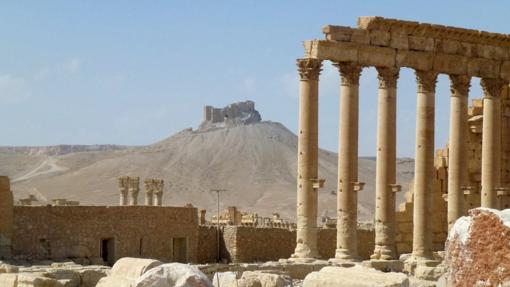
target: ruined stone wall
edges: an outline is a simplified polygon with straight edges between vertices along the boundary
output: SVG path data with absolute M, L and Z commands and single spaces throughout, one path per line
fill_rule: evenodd
M 289 258 L 294 251 L 296 239 L 296 232 L 290 230 L 278 228 L 261 228 L 241 226 L 225 226 L 223 230 L 223 236 L 225 248 L 224 254 L 228 254 L 230 261 L 235 262 L 252 262 L 275 261 L 284 258 Z M 318 246 L 320 255 L 324 259 L 334 258 L 336 245 L 336 229 L 328 228 L 320 228 L 318 235 Z M 365 228 L 358 228 L 358 249 L 360 256 L 364 259 L 368 259 L 373 252 L 374 248 L 374 233 L 373 229 Z
M 9 178 L 5 176 L 0 176 L 0 259 L 10 257 L 11 253 L 13 225 L 13 196 L 11 191 L 10 186 Z
M 185 238 L 184 242 L 187 246 L 187 261 L 195 262 L 197 258 L 198 230 L 197 208 L 177 207 L 126 206 L 105 207 L 104 206 L 14 206 L 14 222 L 13 251 L 15 256 L 19 258 L 35 259 L 82 258 L 101 258 L 102 239 L 112 239 L 114 255 L 110 254 L 115 260 L 125 256 L 151 258 L 169 261 L 174 260 L 173 238 Z
M 206 263 L 215 262 L 217 259 L 217 232 L 215 226 L 210 226 L 200 225 L 198 231 L 198 236 L 197 259 L 197 263 Z

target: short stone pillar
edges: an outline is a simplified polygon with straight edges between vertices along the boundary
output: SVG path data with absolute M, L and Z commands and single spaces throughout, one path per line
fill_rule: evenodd
M 132 206 L 138 205 L 139 184 L 139 177 L 128 177 L 129 183 L 128 187 L 129 186 L 128 190 L 129 192 L 130 200 L 129 204 Z
M 146 179 L 144 180 L 145 192 L 145 205 L 148 206 L 152 206 L 153 204 L 153 196 L 155 188 L 153 179 Z
M 13 231 L 14 217 L 14 213 L 13 206 L 14 208 L 13 196 L 10 187 L 10 179 L 6 176 L 0 176 L 0 259 L 6 259 L 12 257 L 12 241 Z
M 199 224 L 201 225 L 205 225 L 206 223 L 206 212 L 208 212 L 204 209 L 201 209 L 200 211 Z
M 124 206 L 128 205 L 128 196 L 129 182 L 129 178 L 125 176 L 123 176 L 118 178 L 118 185 L 120 193 L 120 199 L 119 204 L 120 206 Z
M 164 187 L 164 180 L 162 179 L 158 180 L 155 180 L 154 183 L 154 192 L 153 205 L 156 206 L 162 206 L 162 202 Z

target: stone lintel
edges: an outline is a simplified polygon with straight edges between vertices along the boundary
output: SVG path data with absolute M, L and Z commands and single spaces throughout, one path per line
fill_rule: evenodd
M 323 60 L 328 60 L 334 62 L 350 62 L 362 66 L 366 66 L 396 68 L 400 68 L 404 67 L 424 71 L 434 71 L 441 74 L 454 75 L 464 75 L 472 77 L 487 78 L 499 78 L 510 81 L 510 61 L 494 60 L 477 57 L 470 57 L 452 54 L 422 51 L 408 50 L 354 43 L 323 40 L 311 40 L 304 42 L 305 52 L 305 58 L 313 58 Z

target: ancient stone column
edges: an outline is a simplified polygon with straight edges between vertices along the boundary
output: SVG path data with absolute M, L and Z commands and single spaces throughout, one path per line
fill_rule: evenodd
M 362 68 L 356 64 L 350 63 L 338 63 L 334 64 L 339 68 L 341 78 L 340 101 L 339 140 L 338 165 L 337 217 L 337 246 L 335 255 L 335 259 L 344 260 L 350 260 L 357 259 L 357 191 L 362 190 L 362 184 L 358 183 L 358 136 L 359 80 Z
M 375 249 L 371 259 L 382 259 L 384 260 L 396 258 L 395 243 L 394 237 L 395 219 L 395 198 L 394 187 L 396 184 L 396 97 L 397 81 L 399 74 L 399 68 L 377 68 L 379 81 L 378 100 L 377 145 L 376 180 L 376 201 L 375 224 Z
M 314 186 L 318 176 L 318 93 L 319 85 L 318 80 L 322 65 L 320 60 L 314 59 L 298 59 L 297 64 L 300 77 L 299 123 L 298 144 L 298 163 L 297 196 L 297 218 L 296 247 L 294 253 L 291 257 L 297 259 L 311 259 L 319 257 L 317 243 L 317 215 L 318 203 L 317 190 Z
M 128 205 L 128 185 L 129 185 L 128 181 L 128 177 L 123 176 L 118 178 L 118 183 L 120 194 L 120 200 L 119 204 L 120 206 L 124 206 Z
M 501 165 L 501 136 L 500 123 L 501 119 L 500 104 L 500 98 L 504 83 L 502 79 L 481 79 L 481 85 L 484 91 L 483 110 L 482 152 L 481 183 L 482 192 L 481 199 L 481 206 L 489 208 L 497 208 L 497 193 L 496 189 L 500 187 Z
M 145 189 L 145 205 L 148 206 L 152 206 L 153 204 L 153 196 L 155 189 L 154 184 L 154 180 L 152 179 L 147 179 L 144 181 Z
M 162 180 L 156 180 L 154 194 L 153 205 L 156 206 L 162 206 L 162 200 L 164 188 L 164 180 L 160 179 Z
M 139 184 L 139 177 L 135 177 L 133 178 L 129 177 L 129 185 L 130 205 L 133 206 L 134 206 L 138 204 Z
M 470 77 L 459 75 L 450 75 L 451 85 L 450 112 L 449 150 L 448 177 L 448 198 L 447 202 L 448 206 L 447 217 L 449 230 L 458 218 L 464 215 L 464 187 L 467 183 L 468 170 L 467 151 L 468 107 L 468 96 L 470 84 Z
M 413 248 L 412 255 L 416 258 L 425 258 L 430 259 L 432 256 L 432 234 L 430 220 L 431 222 L 432 185 L 434 166 L 434 144 L 435 104 L 435 90 L 437 79 L 437 73 L 429 71 L 422 71 L 416 70 L 417 87 L 416 134 L 415 167 L 414 192 L 413 225 Z
M 10 187 L 10 179 L 6 176 L 0 176 L 0 259 L 9 258 L 12 256 L 12 242 L 14 219 L 14 208 L 13 196 Z

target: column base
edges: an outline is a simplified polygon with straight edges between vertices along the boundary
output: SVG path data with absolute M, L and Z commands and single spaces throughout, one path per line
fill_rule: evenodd
M 395 260 L 390 260 L 370 259 L 372 260 L 367 260 L 362 262 L 362 265 L 371 268 L 384 272 L 402 272 L 404 269 L 404 262 L 394 259 Z
M 410 274 L 415 274 L 415 271 L 418 266 L 427 267 L 435 267 L 441 264 L 441 260 L 435 259 L 434 260 L 433 256 L 429 257 L 412 255 L 403 260 L 404 266 L 404 271 Z
M 336 257 L 329 260 L 332 261 L 330 260 L 348 261 L 361 261 L 359 257 L 346 249 L 336 249 L 335 256 Z
M 280 259 L 279 262 L 282 263 L 311 263 L 315 262 L 319 260 L 318 258 L 308 257 L 309 258 L 294 257 L 290 257 L 292 258 L 284 259 Z
M 374 252 L 370 257 L 371 260 L 394 260 L 396 259 L 396 255 L 395 248 L 391 248 L 390 246 L 382 245 L 376 245 L 374 249 Z

